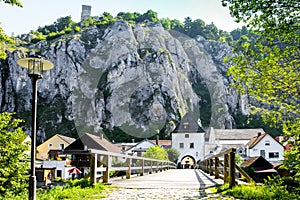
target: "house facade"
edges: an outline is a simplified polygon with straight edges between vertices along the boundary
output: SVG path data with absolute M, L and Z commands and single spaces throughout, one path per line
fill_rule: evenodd
M 172 133 L 172 148 L 176 149 L 179 152 L 178 163 L 180 163 L 182 168 L 187 168 L 191 167 L 195 165 L 197 161 L 204 158 L 205 144 L 205 132 L 201 127 L 200 125 L 191 115 L 187 114 L 182 119 L 180 123 Z
M 45 160 L 49 159 L 49 157 L 48 152 L 51 150 L 56 150 L 60 151 L 65 149 L 68 145 L 75 141 L 75 139 L 73 138 L 58 134 L 56 134 L 47 140 L 43 143 L 38 146 L 37 145 L 37 149 L 36 158 L 41 160 Z
M 218 154 L 219 153 L 228 150 L 226 149 L 234 148 L 236 149 L 236 153 L 242 156 L 242 157 L 246 157 L 246 149 L 245 145 L 254 137 L 259 133 L 265 132 L 264 131 L 264 130 L 260 128 L 256 129 L 216 129 L 212 127 L 210 127 L 207 131 L 205 135 L 205 156 L 209 156 Z
M 126 150 L 125 154 L 141 157 L 143 154 L 143 153 L 147 151 L 148 149 L 149 148 L 156 145 L 156 144 L 152 142 L 149 140 L 146 139 L 138 143 L 130 148 Z
M 247 154 L 246 152 L 247 157 L 254 157 L 261 156 L 265 159 L 270 162 L 278 162 L 284 160 L 284 148 L 282 144 L 281 144 L 271 136 L 269 134 L 262 132 L 260 132 L 254 137 L 245 145 Z

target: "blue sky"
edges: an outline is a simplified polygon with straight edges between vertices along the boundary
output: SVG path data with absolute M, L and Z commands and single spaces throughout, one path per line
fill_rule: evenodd
M 6 34 L 11 35 L 14 31 L 14 35 L 25 33 L 27 33 L 31 30 L 36 30 L 40 26 L 49 25 L 56 21 L 59 17 L 71 16 L 74 21 L 78 22 L 80 19 L 82 5 L 92 5 L 92 16 L 99 16 L 104 12 L 108 12 L 115 16 L 121 11 L 128 12 L 135 12 L 144 13 L 148 10 L 151 9 L 158 13 L 158 18 L 165 18 L 176 19 L 183 21 L 185 17 L 190 17 L 193 19 L 202 19 L 208 24 L 212 22 L 220 29 L 228 31 L 241 27 L 243 25 L 235 23 L 233 18 L 229 14 L 228 8 L 222 8 L 220 0 L 59 0 L 20 0 L 23 4 L 23 8 L 8 5 L 1 2 L 0 5 L 0 18 L 1 26 Z

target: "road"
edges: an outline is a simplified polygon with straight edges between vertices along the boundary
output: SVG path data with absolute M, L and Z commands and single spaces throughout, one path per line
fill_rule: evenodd
M 136 199 L 140 200 L 145 199 L 177 199 L 196 199 L 207 198 L 207 193 L 206 195 L 203 188 L 211 187 L 217 184 L 221 184 L 224 182 L 220 179 L 216 180 L 212 177 L 208 176 L 201 171 L 193 169 L 174 169 L 143 176 L 132 177 L 131 179 L 111 179 L 111 183 L 119 189 L 115 190 L 111 193 L 104 199 L 125 199 L 123 200 L 132 199 Z

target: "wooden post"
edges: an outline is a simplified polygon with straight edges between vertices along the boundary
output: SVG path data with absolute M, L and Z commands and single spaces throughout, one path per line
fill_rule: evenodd
M 97 175 L 97 154 L 90 154 L 90 184 L 92 185 L 96 184 L 97 180 L 96 181 Z
M 153 169 L 152 168 L 152 161 L 150 161 L 150 167 L 149 174 L 152 174 Z
M 214 175 L 214 170 L 213 165 L 214 167 L 213 159 L 209 159 L 210 167 L 209 165 L 210 170 L 209 173 L 211 176 Z
M 224 175 L 224 183 L 228 183 L 228 169 L 227 171 L 228 165 L 228 154 L 224 154 L 224 173 L 223 171 Z
M 235 151 L 233 148 L 232 152 L 229 153 L 229 181 L 228 179 L 230 187 L 231 187 L 235 186 Z
M 219 161 L 218 157 L 215 157 L 215 179 L 218 179 L 219 177 L 219 168 L 218 170 L 219 166 Z
M 142 161 L 142 165 L 141 168 L 142 166 L 140 176 L 143 176 L 144 174 L 144 167 L 145 163 L 144 159 L 140 160 Z
M 106 170 L 103 174 L 103 183 L 109 183 L 109 175 L 111 164 L 111 157 L 108 155 L 105 156 L 106 160 Z
M 131 175 L 131 163 L 132 159 L 131 158 L 127 158 L 126 163 L 126 164 L 128 168 L 126 172 L 126 179 L 130 179 Z

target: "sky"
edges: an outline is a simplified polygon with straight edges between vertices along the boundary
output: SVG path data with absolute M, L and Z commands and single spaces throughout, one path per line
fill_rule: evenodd
M 92 6 L 91 13 L 92 16 L 99 16 L 104 12 L 108 12 L 114 16 L 115 16 L 120 12 L 137 12 L 142 14 L 151 9 L 152 10 L 158 13 L 158 18 L 164 18 L 177 19 L 183 22 L 186 17 L 191 17 L 192 20 L 201 19 L 207 24 L 214 23 L 218 28 L 226 31 L 230 31 L 240 27 L 243 25 L 235 23 L 233 18 L 229 15 L 229 9 L 221 6 L 220 0 L 19 0 L 23 3 L 23 8 L 6 4 L 1 1 L 0 4 L 0 25 L 6 34 L 11 35 L 17 35 L 30 32 L 32 30 L 36 30 L 39 26 L 44 27 L 42 26 L 53 24 L 58 18 L 62 17 L 71 16 L 74 22 L 80 22 L 81 10 L 82 5 L 88 5 Z

